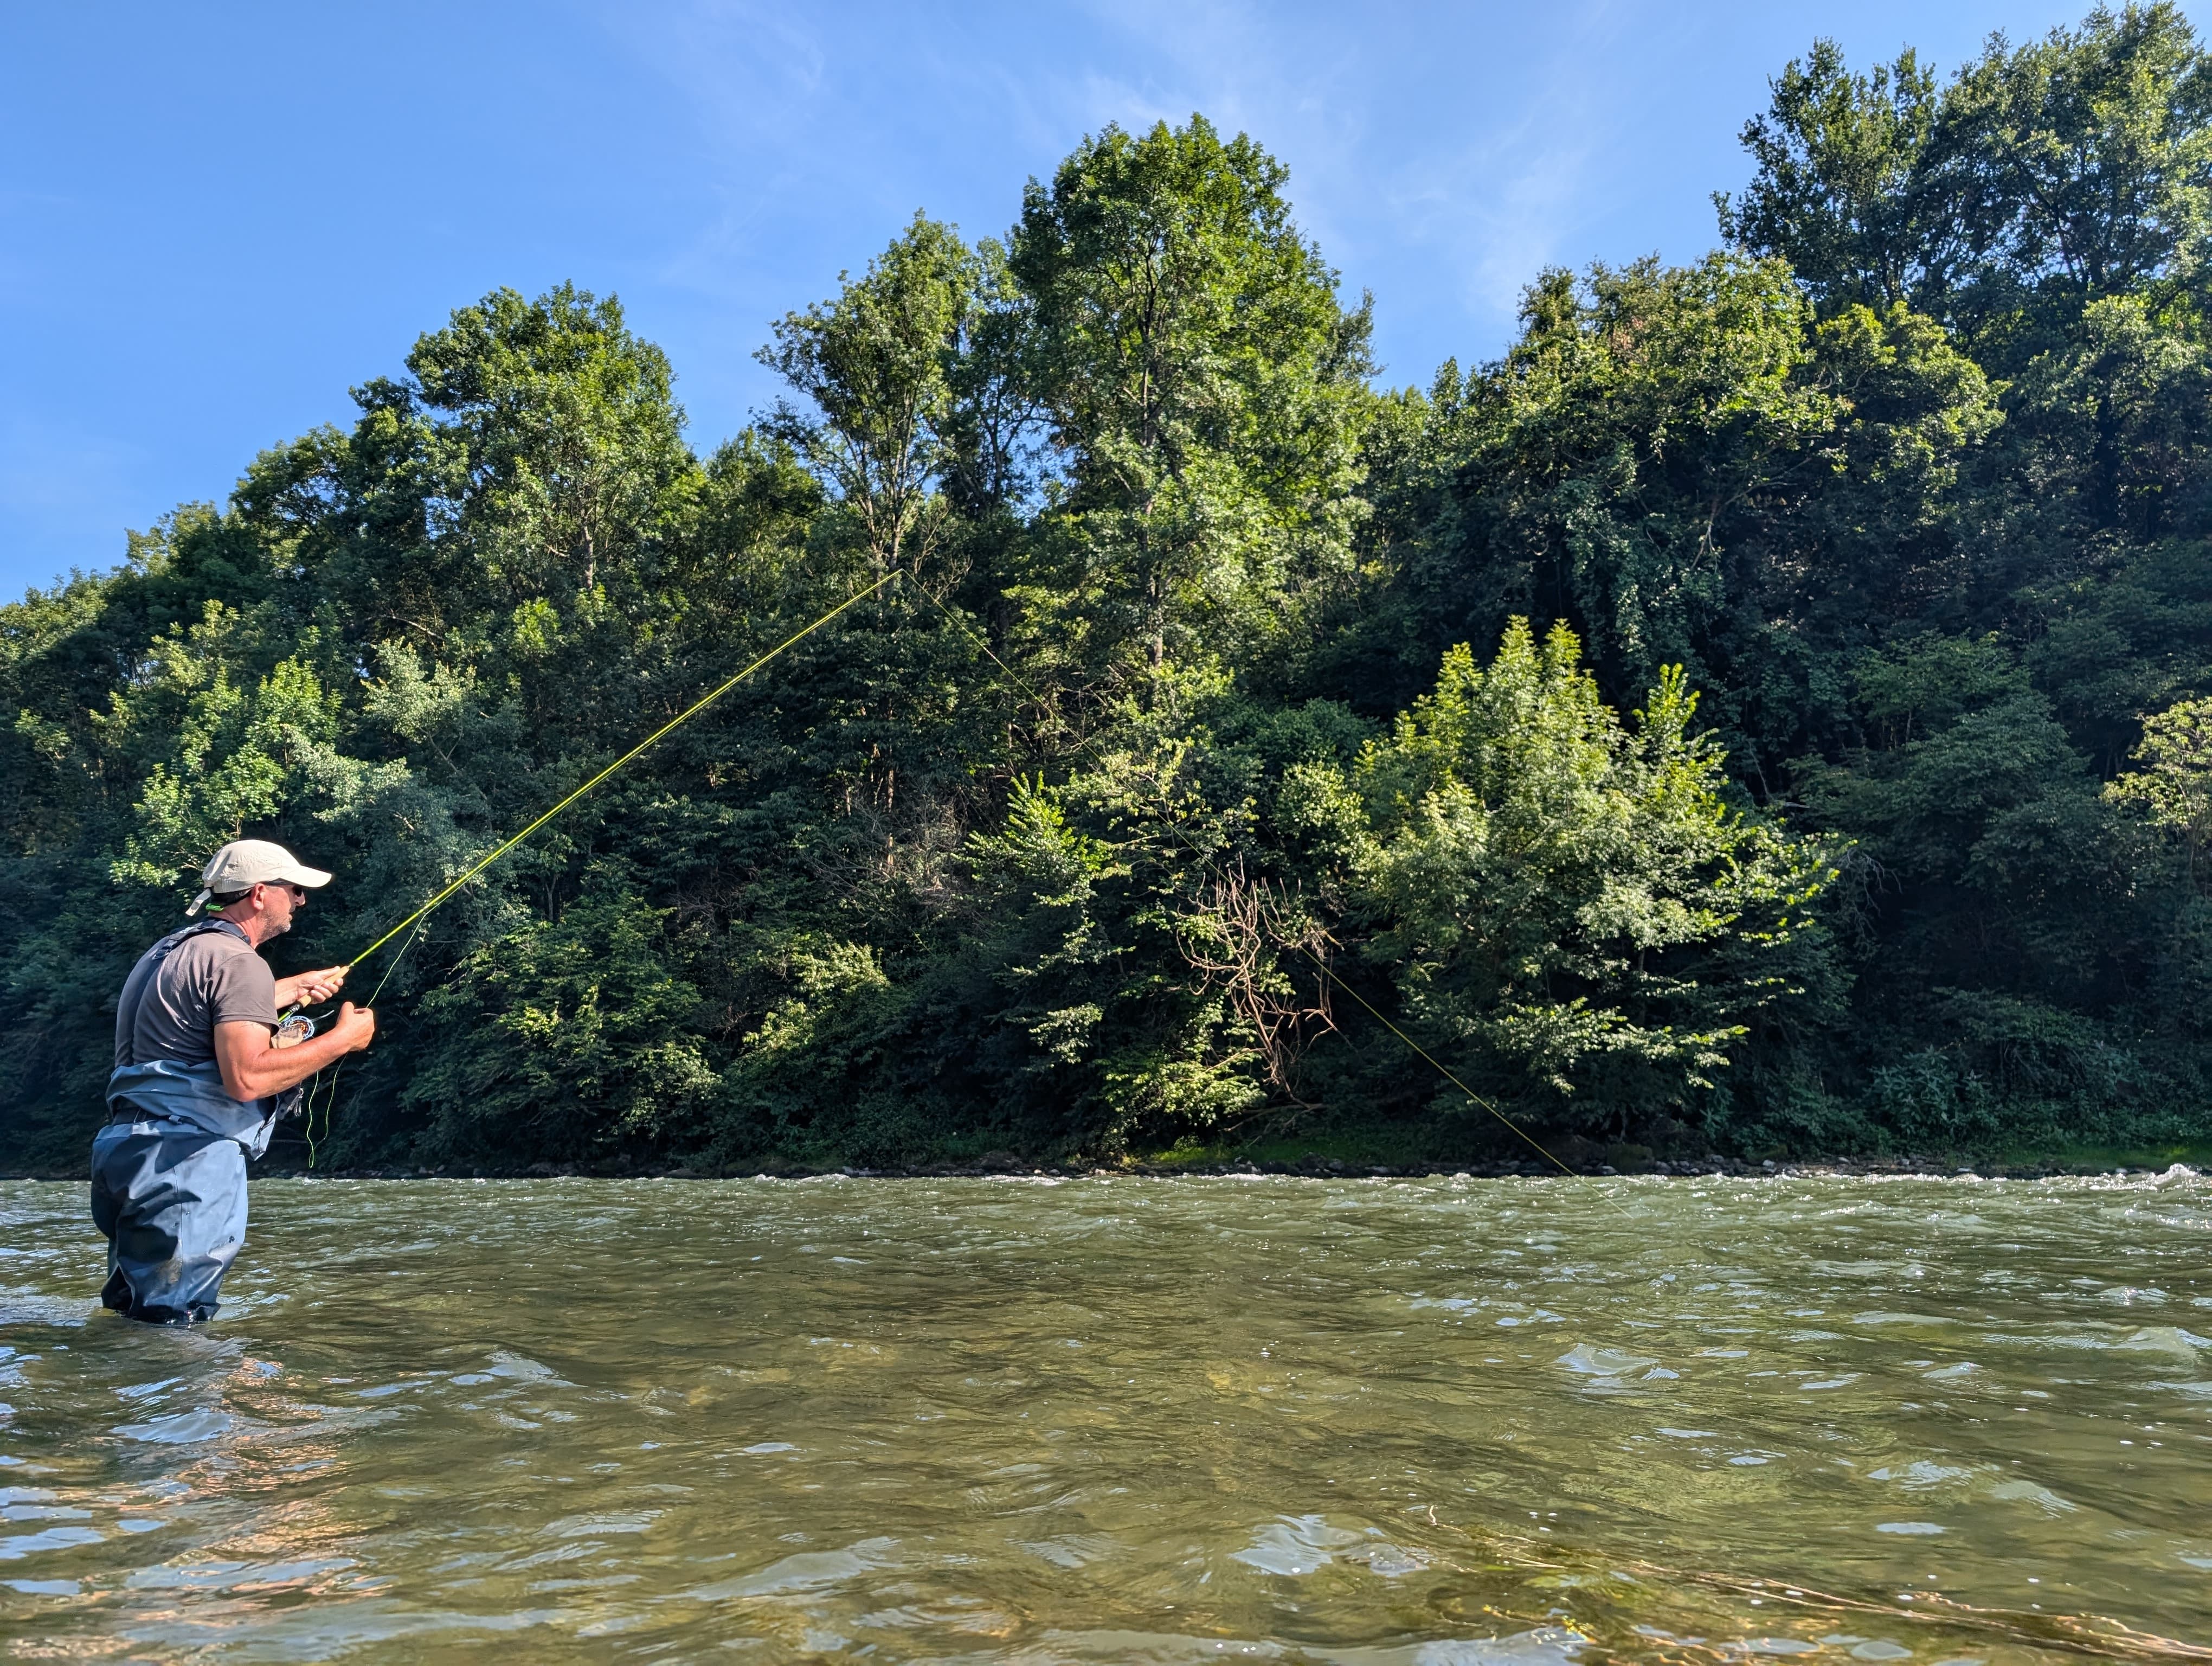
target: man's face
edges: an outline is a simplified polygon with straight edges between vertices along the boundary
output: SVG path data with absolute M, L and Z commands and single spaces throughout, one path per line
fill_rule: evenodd
M 268 927 L 267 934 L 271 937 L 283 933 L 290 928 L 295 913 L 306 904 L 307 894 L 305 888 L 283 882 L 272 882 L 258 886 L 263 916 Z

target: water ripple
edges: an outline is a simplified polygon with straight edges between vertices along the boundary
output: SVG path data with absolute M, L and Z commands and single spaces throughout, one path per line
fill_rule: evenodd
M 2009 1662 L 2167 1651 L 2212 1633 L 2212 1544 L 2201 1528 L 2212 1443 L 2212 1188 L 2182 1173 L 2069 1182 L 1150 1180 L 256 1183 L 257 1222 L 222 1322 L 207 1332 L 149 1332 L 96 1312 L 100 1259 L 76 1187 L 0 1183 L 6 1269 L 0 1349 L 0 1640 L 48 1651 L 243 1661 L 473 1657 L 488 1644 L 542 1661 L 844 1655 L 1000 1662 L 1261 1660 L 1368 1666 L 1542 1666 L 1613 1658 Z

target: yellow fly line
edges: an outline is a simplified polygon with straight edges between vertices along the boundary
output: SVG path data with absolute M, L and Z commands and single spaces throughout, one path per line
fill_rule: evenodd
M 896 569 L 775 645 L 581 784 L 472 865 L 345 964 L 349 970 L 437 908 L 480 873 L 554 818 L 793 646 L 878 591 L 899 575 Z
M 771 648 L 566 795 L 467 868 L 409 915 L 344 964 L 348 972 L 412 926 L 418 927 L 435 909 L 548 822 L 791 648 L 878 591 L 900 575 L 894 569 Z M 312 1085 L 306 1103 L 305 1125 L 311 1170 L 316 1163 L 315 1090 Z M 324 1124 L 326 1133 L 344 1061 L 335 1065 L 323 1097 Z M 372 1006 L 399 962 L 396 958 L 369 999 Z M 300 1010 L 301 1002 L 279 1017 L 287 1019 Z
M 1565 1175 L 1575 1177 L 1576 1172 L 1486 1099 L 1468 1086 L 1460 1078 L 1420 1045 L 1310 950 L 1295 945 L 1312 960 L 1322 975 L 1335 983 L 1418 1056 L 1431 1066 L 1473 1103 L 1480 1107 Z

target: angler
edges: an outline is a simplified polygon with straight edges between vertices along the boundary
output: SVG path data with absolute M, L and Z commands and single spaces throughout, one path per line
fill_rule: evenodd
M 329 1033 L 316 1037 L 307 1019 L 279 1020 L 279 1007 L 327 1000 L 342 987 L 348 969 L 341 965 L 277 979 L 258 951 L 290 927 L 310 889 L 323 887 L 332 876 L 301 864 L 282 845 L 250 839 L 225 844 L 207 863 L 188 917 L 212 900 L 213 915 L 162 937 L 137 960 L 118 997 L 114 1063 L 106 1093 L 112 1117 L 93 1142 L 91 1202 L 94 1220 L 110 1244 L 103 1304 L 136 1320 L 184 1325 L 213 1317 L 221 1281 L 241 1247 L 246 1220 L 246 1161 L 264 1152 L 276 1118 L 298 1108 L 301 1084 L 345 1055 L 368 1048 L 375 1031 L 374 1012 L 346 1002 Z

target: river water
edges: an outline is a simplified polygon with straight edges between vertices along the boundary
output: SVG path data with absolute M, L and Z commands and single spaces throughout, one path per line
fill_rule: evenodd
M 171 1661 L 728 1660 L 1270 1661 L 1392 1666 L 1805 1657 L 1825 1662 L 2212 1657 L 2212 1185 L 2180 1171 L 2154 1180 L 1340 1180 L 255 1182 L 253 1228 L 218 1323 L 190 1334 L 134 1327 L 94 1309 L 100 1255 L 76 1185 L 0 1184 L 0 1645 L 16 1657 Z

